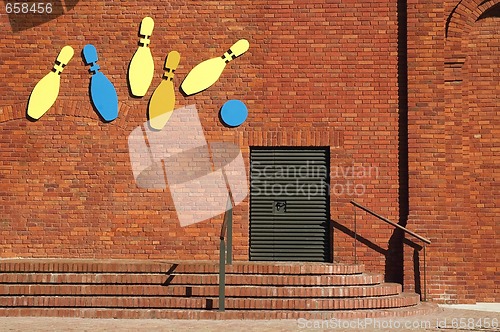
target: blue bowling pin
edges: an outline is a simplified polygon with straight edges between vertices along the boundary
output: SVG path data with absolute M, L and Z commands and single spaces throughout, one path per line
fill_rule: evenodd
M 98 61 L 98 57 L 96 49 L 92 44 L 87 44 L 83 49 L 83 57 L 86 64 L 91 66 L 89 72 L 93 74 L 90 81 L 90 94 L 92 102 L 98 112 L 105 121 L 111 121 L 117 118 L 118 114 L 118 100 L 117 93 L 113 85 L 103 73 L 99 71 L 100 67 L 96 62 Z

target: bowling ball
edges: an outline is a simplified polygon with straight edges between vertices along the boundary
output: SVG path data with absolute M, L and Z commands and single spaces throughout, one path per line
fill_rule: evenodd
M 8 15 L 11 28 L 14 33 L 29 29 L 50 21 L 72 10 L 80 0 L 65 0 L 64 3 L 60 0 L 56 0 L 32 2 L 27 2 L 24 0 L 4 0 L 4 7 L 2 10 Z M 29 5 L 23 7 L 23 3 Z
M 246 106 L 242 101 L 238 100 L 228 100 L 222 107 L 220 111 L 220 118 L 223 123 L 229 127 L 237 127 L 241 125 L 247 119 L 248 115 L 248 110 Z

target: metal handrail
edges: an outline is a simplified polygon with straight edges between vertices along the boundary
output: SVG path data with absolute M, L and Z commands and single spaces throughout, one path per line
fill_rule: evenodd
M 366 212 L 380 219 L 393 226 L 402 230 L 406 233 L 418 239 L 427 244 L 431 244 L 431 241 L 411 231 L 400 225 L 389 220 L 388 219 L 381 216 L 367 208 L 354 201 L 350 201 L 350 203 L 360 208 Z
M 225 281 L 226 263 L 231 266 L 232 262 L 232 208 L 233 210 L 231 199 L 232 198 L 228 197 L 224 219 L 223 223 L 221 227 L 220 237 L 219 256 L 219 311 L 225 311 Z
M 427 288 L 426 265 L 426 244 L 431 244 L 430 240 L 421 236 L 418 234 L 409 230 L 402 226 L 389 220 L 356 202 L 351 200 L 350 203 L 355 206 L 374 216 L 383 221 L 395 227 L 416 238 L 424 243 L 422 247 L 423 249 L 423 256 L 424 254 L 423 261 L 424 265 L 423 266 L 424 289 L 423 300 L 426 301 L 427 299 Z M 355 263 L 357 263 L 356 244 L 357 240 L 356 221 L 356 209 L 355 212 L 355 230 L 354 243 L 355 259 Z

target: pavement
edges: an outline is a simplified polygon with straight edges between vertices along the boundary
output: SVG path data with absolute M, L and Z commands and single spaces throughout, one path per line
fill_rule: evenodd
M 500 303 L 481 303 L 476 305 L 441 305 L 442 310 L 433 314 L 422 316 L 414 316 L 403 318 L 358 319 L 350 320 L 306 320 L 302 319 L 292 320 L 187 320 L 153 319 L 93 319 L 71 318 L 35 317 L 0 317 L 0 331 L 123 331 L 131 331 L 135 332 L 146 331 L 169 331 L 182 332 L 187 331 L 228 332 L 270 332 L 293 331 L 334 331 L 338 332 L 367 331 L 379 332 L 384 331 L 477 331 L 500 332 Z
M 459 309 L 474 310 L 480 311 L 495 312 L 500 312 L 500 303 L 478 303 L 474 304 L 462 304 L 444 305 L 440 305 L 440 307 L 445 308 Z

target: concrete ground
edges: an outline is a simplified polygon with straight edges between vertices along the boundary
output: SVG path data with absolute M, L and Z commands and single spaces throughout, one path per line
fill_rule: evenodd
M 474 304 L 467 304 L 445 305 L 440 305 L 440 307 L 445 308 L 457 309 L 476 310 L 481 311 L 496 312 L 500 312 L 500 303 L 478 303 Z
M 500 303 L 493 304 L 461 305 L 442 305 L 443 310 L 434 314 L 422 316 L 415 316 L 399 319 L 391 318 L 351 320 L 327 320 L 323 321 L 289 320 L 213 320 L 180 320 L 140 319 L 136 320 L 116 319 L 49 318 L 31 317 L 0 317 L 0 331 L 119 331 L 129 331 L 133 332 L 148 331 L 173 331 L 177 332 L 196 331 L 221 332 L 225 331 L 246 332 L 313 331 L 385 331 L 489 331 L 500 331 Z

